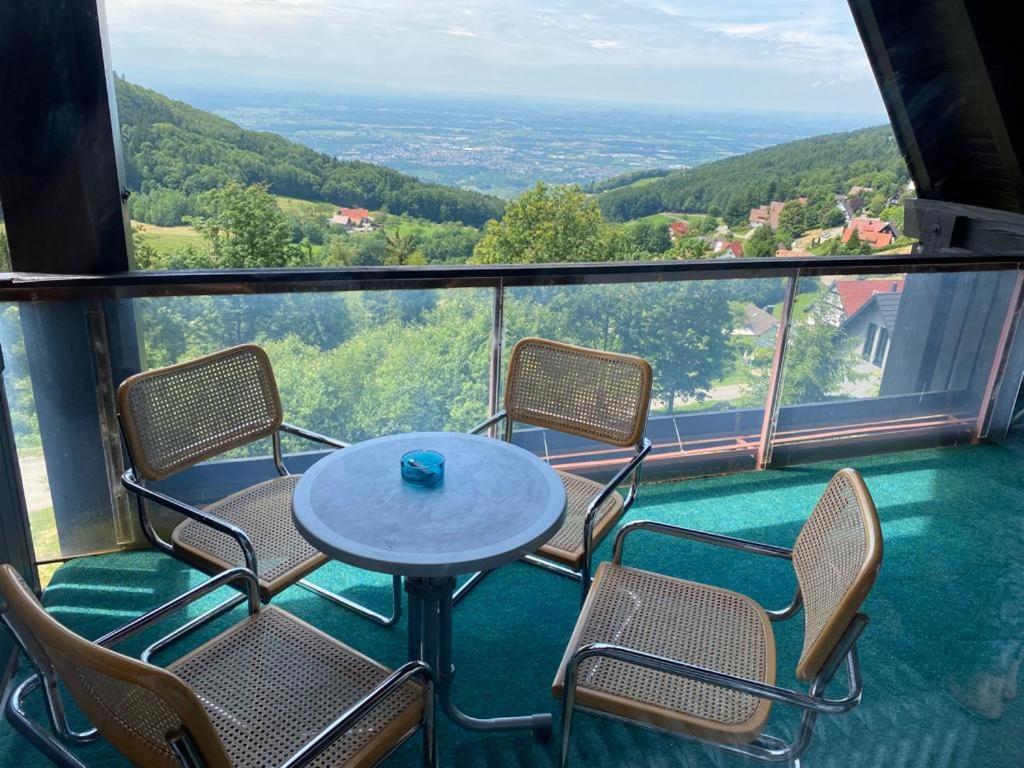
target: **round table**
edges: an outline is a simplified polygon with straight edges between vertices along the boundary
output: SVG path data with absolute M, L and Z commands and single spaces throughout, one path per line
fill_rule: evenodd
M 454 705 L 451 696 L 452 601 L 457 575 L 494 569 L 533 552 L 556 532 L 564 520 L 566 505 L 565 487 L 556 472 L 533 454 L 510 443 L 481 436 L 457 433 L 425 432 L 389 436 L 355 444 L 331 454 L 313 465 L 296 484 L 293 503 L 294 523 L 305 538 L 319 550 L 343 562 L 366 569 L 404 576 L 409 600 L 409 657 L 429 663 L 436 676 L 435 690 L 446 714 L 460 726 L 481 730 L 520 728 L 551 731 L 550 714 L 481 719 L 467 716 Z M 436 450 L 445 456 L 445 478 L 437 486 L 417 486 L 404 481 L 399 471 L 402 454 L 417 449 Z

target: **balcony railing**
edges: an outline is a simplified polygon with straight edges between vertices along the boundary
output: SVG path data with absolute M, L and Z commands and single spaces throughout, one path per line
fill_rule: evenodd
M 1024 369 L 1024 342 L 1017 333 L 1024 256 L 932 255 L 632 263 L 122 273 L 100 276 L 14 274 L 0 278 L 0 301 L 7 302 L 0 338 L 6 361 L 5 381 L 23 454 L 22 468 L 40 561 L 134 545 L 142 539 L 117 481 L 123 466 L 113 397 L 119 380 L 136 371 L 250 340 L 266 344 L 276 365 L 286 414 L 313 429 L 351 440 L 411 429 L 463 429 L 500 407 L 505 350 L 524 335 L 539 335 L 644 355 L 653 362 L 657 380 L 648 433 L 655 446 L 647 465 L 648 477 L 675 477 L 762 468 L 826 457 L 1001 438 L 1008 427 Z M 855 319 L 819 311 L 834 279 L 898 277 L 899 299 L 888 298 L 875 322 L 886 326 L 887 349 L 865 361 Z M 191 501 L 206 502 L 273 473 L 268 457 L 236 456 L 191 469 L 167 483 Z M 590 442 L 527 428 L 514 439 L 561 468 L 598 476 L 621 459 L 618 451 Z M 751 305 L 774 317 L 767 329 L 745 327 L 744 310 Z M 319 454 L 292 454 L 292 471 L 305 469 Z M 874 312 L 871 294 L 851 315 Z M 39 532 L 55 524 L 56 542 Z

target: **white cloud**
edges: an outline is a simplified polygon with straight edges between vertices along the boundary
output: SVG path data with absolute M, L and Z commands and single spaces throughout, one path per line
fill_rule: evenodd
M 450 27 L 439 30 L 441 33 L 453 36 L 460 37 L 479 38 L 480 34 L 464 27 Z
M 203 72 L 256 84 L 274 79 L 344 85 L 348 82 L 405 89 L 437 89 L 692 103 L 696 105 L 881 112 L 878 94 L 845 0 L 717 0 L 712 4 L 687 0 L 290 0 L 106 0 L 113 64 L 119 72 Z M 840 88 L 814 86 L 815 81 L 851 84 Z

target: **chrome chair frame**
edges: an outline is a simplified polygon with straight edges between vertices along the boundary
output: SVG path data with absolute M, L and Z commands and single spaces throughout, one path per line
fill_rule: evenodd
M 592 580 L 593 530 L 597 520 L 597 512 L 609 496 L 632 475 L 632 480 L 623 504 L 622 515 L 629 511 L 636 498 L 641 478 L 641 463 L 652 449 L 652 442 L 644 436 L 636 445 L 634 454 L 620 470 L 605 484 L 588 505 L 584 523 L 584 554 L 581 568 L 577 570 L 535 554 L 529 554 L 523 557 L 523 561 L 565 577 L 579 581 L 581 585 L 581 606 L 585 599 Z M 497 426 L 504 421 L 502 438 L 506 442 L 511 442 L 514 424 L 504 409 L 469 430 L 471 434 L 481 434 L 488 431 L 493 435 Z M 454 602 L 458 603 L 489 572 L 481 571 L 473 574 L 455 590 Z
M 127 440 L 122 439 L 129 465 L 121 478 L 122 484 L 135 498 L 140 525 L 146 538 L 153 547 L 181 560 L 173 545 L 161 538 L 150 521 L 144 501 L 150 501 L 208 526 L 235 539 L 242 551 L 245 567 L 254 573 L 258 573 L 256 553 L 250 539 L 243 529 L 208 512 L 147 486 L 139 479 Z M 391 627 L 400 620 L 402 609 L 402 588 L 400 575 L 392 578 L 392 614 L 386 616 L 352 600 L 317 585 L 305 578 L 298 580 L 298 585 L 384 627 Z M 237 595 L 226 600 L 151 644 L 141 655 L 142 661 L 148 661 L 153 654 L 168 647 L 186 634 L 233 609 L 247 599 L 245 595 Z M 272 449 L 274 465 L 279 476 L 289 476 L 283 457 L 281 442 L 281 432 L 294 435 L 315 443 L 338 449 L 345 449 L 350 444 L 288 423 L 283 423 L 272 437 Z M 253 598 L 249 595 L 250 604 Z
M 77 733 L 69 727 L 55 674 L 31 655 L 28 646 L 5 616 L 6 605 L 0 604 L 0 617 L 33 670 L 33 674 L 14 688 L 7 700 L 5 715 L 15 729 L 50 760 L 63 768 L 89 768 L 69 750 L 69 746 L 97 741 L 101 736 L 96 728 Z M 429 768 L 435 768 L 437 760 L 432 669 L 423 661 L 411 661 L 400 667 L 295 752 L 278 768 L 300 768 L 310 765 L 340 735 L 354 726 L 381 702 L 411 679 L 420 678 L 424 687 L 424 714 L 418 727 L 423 729 L 423 763 Z M 110 648 L 173 612 L 187 606 L 218 588 L 240 581 L 245 581 L 244 590 L 249 599 L 249 616 L 259 611 L 258 582 L 254 571 L 242 566 L 224 571 L 123 626 L 104 635 L 93 642 L 103 647 Z M 181 731 L 168 738 L 168 743 L 184 768 L 207 768 L 188 733 Z M 28 716 L 24 704 L 25 696 L 41 686 L 44 693 L 44 706 L 50 725 L 49 730 Z M 401 746 L 416 732 L 414 727 L 395 747 Z
M 561 714 L 562 734 L 559 765 L 564 768 L 568 765 L 571 730 L 574 711 L 579 711 L 632 725 L 731 753 L 770 763 L 796 762 L 810 745 L 818 715 L 846 714 L 859 704 L 863 688 L 856 646 L 856 642 L 868 622 L 866 614 L 857 613 L 850 622 L 829 657 L 812 680 L 807 693 L 740 677 L 622 646 L 605 643 L 591 643 L 576 650 L 566 668 Z M 748 744 L 725 744 L 665 729 L 576 704 L 576 677 L 579 664 L 588 658 L 599 656 L 608 658 L 742 692 L 760 698 L 795 706 L 803 711 L 797 736 L 791 742 L 763 733 Z M 618 532 L 614 543 L 613 562 L 621 565 L 626 536 L 635 531 L 644 530 L 768 557 L 792 560 L 792 549 L 642 519 L 625 525 Z M 791 602 L 784 608 L 766 612 L 772 622 L 785 621 L 798 614 L 802 606 L 802 596 L 798 587 Z M 847 674 L 847 694 L 839 699 L 825 698 L 825 692 L 840 666 L 845 664 Z

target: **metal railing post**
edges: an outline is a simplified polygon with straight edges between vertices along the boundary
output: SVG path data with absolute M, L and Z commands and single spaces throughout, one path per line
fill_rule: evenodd
M 771 460 L 771 442 L 779 408 L 786 349 L 791 325 L 792 313 L 800 277 L 800 273 L 798 269 L 788 280 L 780 318 L 779 328 L 776 336 L 774 354 L 770 371 L 756 465 L 756 470 L 764 469 Z
M 971 436 L 972 443 L 977 443 L 987 434 L 985 427 L 994 404 L 993 400 L 1011 341 L 1013 337 L 1021 310 L 1021 298 L 1024 287 L 1024 272 L 1018 271 L 1016 276 L 998 341 L 994 353 L 985 389 L 980 404 L 976 423 Z
M 488 417 L 495 415 L 500 407 L 501 372 L 503 359 L 504 315 L 504 288 L 503 281 L 499 279 L 494 289 L 491 337 L 491 351 L 489 367 L 488 394 Z M 492 427 L 489 431 L 492 437 L 496 428 Z

